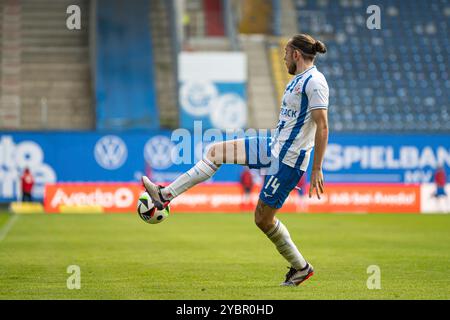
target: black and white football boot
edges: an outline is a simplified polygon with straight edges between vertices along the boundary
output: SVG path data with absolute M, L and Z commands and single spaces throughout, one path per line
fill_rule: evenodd
M 144 176 L 142 176 L 142 183 L 147 192 L 150 196 L 157 210 L 162 210 L 168 206 L 170 201 L 165 200 L 162 195 L 161 192 L 162 187 L 153 183 L 148 177 Z
M 313 266 L 311 264 L 307 263 L 307 265 L 302 269 L 298 270 L 292 267 L 290 267 L 290 269 L 286 275 L 286 280 L 282 283 L 279 285 L 284 286 L 297 286 L 308 279 L 312 276 L 313 276 L 314 272 Z

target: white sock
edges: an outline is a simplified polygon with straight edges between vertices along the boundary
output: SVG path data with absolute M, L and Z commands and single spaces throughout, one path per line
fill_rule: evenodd
M 168 186 L 162 189 L 161 193 L 164 199 L 169 201 L 173 199 L 186 191 L 196 185 L 207 180 L 213 176 L 217 171 L 219 167 L 207 159 L 202 159 L 193 167 L 188 171 L 180 176 L 173 182 Z
M 270 231 L 266 233 L 267 236 L 275 245 L 280 254 L 291 264 L 291 266 L 298 270 L 302 269 L 306 267 L 307 263 L 293 242 L 287 229 L 278 219 L 274 226 Z

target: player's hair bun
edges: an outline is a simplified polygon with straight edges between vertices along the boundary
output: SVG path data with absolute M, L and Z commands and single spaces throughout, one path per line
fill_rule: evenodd
M 319 53 L 323 54 L 327 52 L 326 46 L 321 41 L 317 40 L 316 41 L 313 46 L 313 49 L 315 53 Z

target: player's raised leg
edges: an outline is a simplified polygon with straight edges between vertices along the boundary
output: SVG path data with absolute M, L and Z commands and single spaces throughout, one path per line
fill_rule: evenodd
M 222 164 L 237 164 L 246 165 L 245 139 L 237 139 L 213 144 L 209 149 L 206 156 L 193 167 L 185 173 L 180 176 L 168 186 L 164 188 L 155 184 L 146 176 L 142 176 L 142 183 L 154 202 L 156 207 L 160 210 L 173 199 L 196 185 L 209 179 L 215 174 Z

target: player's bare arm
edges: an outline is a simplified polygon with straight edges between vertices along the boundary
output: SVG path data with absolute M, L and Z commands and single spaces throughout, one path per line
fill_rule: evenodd
M 309 197 L 311 198 L 313 196 L 314 190 L 318 198 L 321 199 L 320 195 L 324 192 L 324 179 L 322 170 L 322 166 L 327 145 L 328 141 L 328 128 L 327 109 L 316 109 L 311 112 L 311 116 L 317 127 L 315 137 L 315 147 L 313 163 L 310 181 Z

